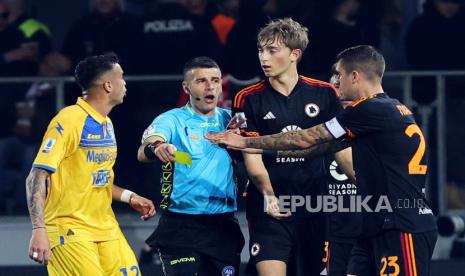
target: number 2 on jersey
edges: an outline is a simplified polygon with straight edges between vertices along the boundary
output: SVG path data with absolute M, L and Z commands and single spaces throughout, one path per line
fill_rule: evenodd
M 411 124 L 406 128 L 405 133 L 408 137 L 412 137 L 414 134 L 418 134 L 420 138 L 420 142 L 418 147 L 415 153 L 410 161 L 408 165 L 408 168 L 409 174 L 418 174 L 422 175 L 426 174 L 427 170 L 427 165 L 424 165 L 420 164 L 421 161 L 425 152 L 425 149 L 426 145 L 424 137 L 419 127 L 415 124 Z

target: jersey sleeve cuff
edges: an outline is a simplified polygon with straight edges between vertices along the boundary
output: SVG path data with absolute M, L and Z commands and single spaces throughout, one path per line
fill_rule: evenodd
M 168 140 L 165 135 L 157 133 L 153 133 L 155 134 L 148 135 L 148 136 L 143 138 L 142 141 L 143 144 L 148 138 L 153 137 L 155 136 L 160 138 L 163 139 L 164 142 L 168 142 L 166 141 Z
M 342 126 L 340 124 L 336 118 L 335 116 L 334 118 L 326 122 L 325 125 L 330 134 L 332 135 L 334 139 L 337 139 L 345 135 L 346 133 L 346 132 Z
M 51 173 L 55 173 L 56 169 L 49 166 L 38 164 L 33 164 L 32 167 L 35 168 L 43 169 Z

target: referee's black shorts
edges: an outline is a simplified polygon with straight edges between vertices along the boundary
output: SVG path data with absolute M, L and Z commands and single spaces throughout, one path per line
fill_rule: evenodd
M 157 228 L 147 240 L 146 243 L 155 249 L 158 253 L 163 266 L 164 275 L 239 275 L 240 260 L 240 256 L 244 243 L 244 239 L 238 223 L 234 217 L 233 213 L 229 213 L 216 215 L 190 215 L 166 212 L 161 217 Z
M 358 270 L 367 268 L 365 265 L 370 263 L 367 259 L 371 258 L 371 261 L 376 271 L 376 275 L 422 276 L 430 275 L 430 268 L 431 260 L 437 238 L 437 230 L 419 233 L 409 233 L 396 230 L 385 230 L 372 238 L 364 238 L 358 241 L 352 252 L 348 270 L 348 274 L 358 275 Z

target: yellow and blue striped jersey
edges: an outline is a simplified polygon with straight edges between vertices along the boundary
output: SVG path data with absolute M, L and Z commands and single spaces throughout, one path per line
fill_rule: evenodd
M 47 183 L 47 194 L 45 206 L 45 220 L 50 242 L 52 247 L 66 242 L 85 241 L 105 241 L 118 238 L 120 231 L 111 206 L 112 200 L 112 187 L 114 178 L 113 167 L 117 154 L 117 147 L 112 123 L 109 117 L 105 118 L 91 107 L 84 99 L 78 98 L 77 103 L 62 110 L 52 119 L 44 136 L 42 144 L 32 166 L 50 171 L 51 176 Z

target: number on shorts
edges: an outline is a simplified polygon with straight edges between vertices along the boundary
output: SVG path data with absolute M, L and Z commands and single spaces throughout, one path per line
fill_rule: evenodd
M 139 276 L 139 270 L 138 266 L 134 265 L 135 266 L 131 266 L 130 271 L 134 271 L 136 272 L 135 276 Z M 121 268 L 120 271 L 123 275 L 124 276 L 128 276 L 127 269 L 125 268 Z
M 322 260 L 323 263 L 327 263 L 328 261 L 329 245 L 329 241 L 325 241 L 324 246 L 325 256 Z
M 408 165 L 408 168 L 409 174 L 417 174 L 422 175 L 426 174 L 427 170 L 427 165 L 424 165 L 420 164 L 421 160 L 422 159 L 425 152 L 425 140 L 423 135 L 419 127 L 415 124 L 411 124 L 406 128 L 405 133 L 408 137 L 412 137 L 414 134 L 418 134 L 420 138 L 420 142 L 417 150 L 410 161 Z
M 397 265 L 398 257 L 396 256 L 389 256 L 388 258 L 384 257 L 381 260 L 382 265 L 383 265 L 380 272 L 380 276 L 398 276 L 400 272 L 400 268 L 398 264 Z M 386 269 L 389 265 L 389 267 L 394 267 L 394 272 L 389 274 L 385 273 Z

